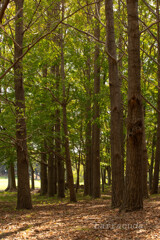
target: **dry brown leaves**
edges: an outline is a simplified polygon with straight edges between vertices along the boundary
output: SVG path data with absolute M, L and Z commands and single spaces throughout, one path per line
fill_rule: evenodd
M 35 205 L 33 210 L 29 211 L 17 211 L 12 208 L 10 203 L 0 203 L 0 239 L 17 240 L 27 239 L 32 240 L 32 239 L 45 240 L 49 239 L 66 240 L 81 240 L 85 239 L 89 240 L 104 239 L 120 239 L 124 240 L 135 239 L 160 239 L 160 199 L 155 199 L 144 200 L 144 210 L 130 213 L 119 213 L 119 211 L 110 207 L 110 200 L 101 199 L 97 200 L 88 200 L 80 201 L 74 204 L 72 203 L 68 203 Z

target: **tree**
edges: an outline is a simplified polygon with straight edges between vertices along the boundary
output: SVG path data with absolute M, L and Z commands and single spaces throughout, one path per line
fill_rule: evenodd
M 15 64 L 14 69 L 14 75 L 15 93 L 16 107 L 15 105 L 16 111 L 16 138 L 17 160 L 17 166 L 18 186 L 17 209 L 30 209 L 33 207 L 32 206 L 29 183 L 29 163 L 28 159 L 27 140 L 26 126 L 25 117 L 25 99 L 23 81 L 23 64 L 21 59 L 20 61 Z M 16 7 L 16 11 L 17 15 L 15 21 L 15 56 L 15 62 L 23 53 L 23 0 L 15 0 Z
M 92 140 L 92 144 L 93 170 L 93 174 L 92 178 L 93 184 L 92 196 L 95 198 L 99 198 L 100 196 L 100 125 L 99 120 L 100 114 L 100 110 L 98 98 L 100 91 L 100 49 L 98 44 L 97 42 L 95 46 L 94 59 L 94 91 L 93 120 L 93 124 L 92 129 L 93 127 Z M 94 32 L 95 37 L 99 40 L 100 36 L 100 28 L 98 20 L 95 24 L 95 34 Z M 99 17 L 100 11 L 100 2 L 99 2 L 95 4 L 95 14 L 98 18 Z
M 140 73 L 141 68 L 140 63 L 140 36 L 139 32 L 138 11 L 138 0 L 127 0 L 128 24 L 128 108 L 127 131 L 127 152 L 126 173 L 125 190 L 124 195 L 124 199 L 122 208 L 126 211 L 131 211 L 138 210 L 143 208 L 143 189 L 142 176 L 143 146 L 143 113 L 142 109 L 141 88 L 140 82 L 141 78 Z
M 114 27 L 113 4 L 113 0 L 105 0 L 105 6 L 107 26 L 107 33 L 106 31 L 107 36 L 106 45 L 108 53 L 109 71 L 110 96 L 111 102 L 111 154 L 112 176 L 112 207 L 119 207 L 122 203 L 123 194 L 124 180 L 123 158 L 122 147 L 123 137 L 121 129 L 123 129 L 123 123 L 121 118 L 123 115 L 121 105 L 122 107 L 121 100 L 120 83 L 118 71 L 118 66 L 116 50 Z

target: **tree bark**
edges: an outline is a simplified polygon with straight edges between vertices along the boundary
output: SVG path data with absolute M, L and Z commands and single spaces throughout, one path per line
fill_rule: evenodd
M 93 177 L 92 179 L 93 183 L 93 187 L 92 196 L 95 198 L 99 198 L 100 196 L 100 122 L 99 124 L 100 110 L 98 96 L 100 92 L 100 51 L 98 43 L 96 43 L 94 57 L 94 94 L 93 113 L 93 137 L 92 142 L 93 148 L 92 146 L 93 156 Z M 100 28 L 98 20 L 95 24 L 95 32 L 94 34 L 97 39 L 101 38 L 100 37 Z M 99 17 L 100 11 L 100 2 L 95 4 L 95 14 L 98 18 Z
M 18 185 L 17 208 L 18 209 L 31 209 L 32 207 L 31 196 L 30 192 L 29 179 L 29 170 L 28 172 L 29 166 L 28 160 L 27 141 L 26 127 L 25 116 L 25 99 L 23 81 L 23 67 L 22 60 L 21 60 L 15 64 L 14 69 L 14 80 L 15 88 L 16 110 L 16 137 L 17 159 L 17 165 Z M 15 57 L 14 55 L 15 61 L 22 55 L 23 47 L 23 0 L 15 0 L 16 6 L 16 13 L 18 13 L 15 19 L 15 40 L 17 44 L 15 44 Z
M 143 208 L 143 181 L 142 177 L 143 155 L 143 115 L 141 93 L 141 89 L 140 82 L 141 78 L 140 74 L 141 70 L 140 61 L 140 38 L 138 16 L 138 0 L 127 0 L 128 24 L 128 112 L 127 135 L 127 150 L 126 173 L 126 179 L 125 186 L 124 199 L 122 208 L 126 211 L 130 211 L 139 210 Z
M 118 207 L 122 204 L 123 194 L 124 180 L 123 157 L 122 149 L 123 135 L 122 131 L 123 127 L 122 117 L 123 115 L 121 106 L 122 98 L 121 99 L 120 82 L 118 72 L 118 64 L 117 59 L 116 48 L 114 28 L 113 2 L 113 0 L 106 0 L 105 3 L 106 10 L 107 30 L 107 37 L 106 44 L 108 52 L 111 55 L 108 57 L 109 65 L 109 80 L 110 88 L 111 110 L 111 155 L 112 177 L 112 207 Z

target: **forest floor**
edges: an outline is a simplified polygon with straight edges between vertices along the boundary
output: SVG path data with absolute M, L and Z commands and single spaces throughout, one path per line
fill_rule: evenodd
M 13 240 L 18 239 L 22 240 L 26 239 L 33 240 L 31 239 L 45 240 L 49 239 L 66 240 L 81 240 L 85 239 L 89 240 L 104 239 L 120 239 L 124 240 L 135 239 L 160 239 L 160 195 L 154 196 L 150 196 L 150 198 L 144 201 L 144 210 L 136 212 L 121 213 L 116 209 L 112 209 L 110 205 L 111 204 L 110 195 L 102 195 L 101 199 L 92 200 L 88 197 L 84 198 L 79 195 L 77 203 L 69 203 L 68 199 L 63 200 L 61 201 L 55 198 L 40 197 L 39 195 L 34 193 L 32 194 L 33 202 L 33 210 L 15 210 L 16 202 L 16 193 L 10 193 L 0 192 L 0 239 L 6 239 Z

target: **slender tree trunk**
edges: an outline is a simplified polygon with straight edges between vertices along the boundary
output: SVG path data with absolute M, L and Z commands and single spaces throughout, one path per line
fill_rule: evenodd
M 33 163 L 30 163 L 31 175 L 31 189 L 34 190 L 35 189 L 34 178 L 34 170 L 32 164 Z
M 155 133 L 153 136 L 152 145 L 152 149 L 151 164 L 149 170 L 149 190 L 151 191 L 152 190 L 152 186 L 153 174 L 153 169 L 155 154 L 155 149 L 154 151 L 155 145 Z
M 85 172 L 84 185 L 84 195 L 88 195 L 92 196 L 92 130 L 91 111 L 91 86 L 90 88 L 91 82 L 91 53 L 90 49 L 86 48 L 85 50 L 85 54 L 87 58 L 86 65 L 86 76 L 87 80 L 85 89 L 86 89 L 87 98 L 86 103 L 85 110 L 86 108 L 86 120 L 85 139 L 85 144 L 86 158 L 85 169 L 84 174 Z M 88 25 L 91 24 L 91 18 L 89 14 L 87 17 L 87 21 Z M 91 7 L 90 9 L 89 5 L 87 10 L 90 14 L 91 10 Z M 90 39 L 89 37 L 87 38 L 88 44 L 89 46 L 90 44 Z M 88 4 L 88 1 L 86 1 L 86 4 Z
M 122 149 L 123 135 L 122 131 L 123 127 L 122 116 L 122 112 L 121 103 L 122 101 L 120 89 L 120 84 L 118 72 L 118 67 L 116 49 L 114 29 L 114 25 L 113 4 L 113 0 L 107 0 L 105 1 L 106 9 L 107 31 L 107 39 L 106 43 L 108 52 L 111 55 L 108 57 L 109 63 L 109 79 L 110 87 L 111 109 L 111 154 L 112 176 L 112 207 L 119 207 L 122 203 L 123 196 L 124 178 L 123 160 Z
M 57 173 L 58 191 L 58 197 L 60 198 L 64 198 L 65 196 L 65 192 L 64 194 L 65 188 L 64 171 L 64 164 L 63 160 L 59 157 L 58 156 L 61 152 L 61 127 L 60 114 L 60 110 L 58 105 L 56 110 L 55 117 L 56 121 L 55 128 L 55 149 L 57 153 L 57 156 L 55 156 L 57 164 Z M 60 76 L 60 72 L 59 65 L 57 65 L 55 66 L 56 82 L 57 96 L 55 97 L 59 98 L 59 90 Z
M 23 69 L 22 60 L 21 60 L 15 64 L 14 69 L 15 96 L 16 102 L 16 137 L 17 159 L 17 164 L 18 186 L 17 209 L 31 209 L 32 207 L 31 196 L 30 192 L 29 179 L 29 173 L 28 169 L 29 169 L 28 157 L 27 144 L 27 140 L 25 116 L 25 101 L 23 81 Z M 23 0 L 15 0 L 16 6 L 16 13 L 18 13 L 15 19 L 15 40 L 17 44 L 15 44 L 15 61 L 22 55 L 23 47 Z
M 91 126 L 91 120 L 88 119 L 90 119 L 91 109 L 91 104 L 90 99 L 88 103 L 87 102 L 86 112 L 87 118 L 86 116 L 87 121 L 86 132 L 86 157 L 85 174 L 84 195 L 92 195 L 91 186 L 92 182 L 91 175 L 91 168 L 92 164 L 91 163 L 92 159 L 91 150 L 92 152 L 91 147 L 92 142 L 91 137 L 92 139 L 91 134 L 92 134 L 91 131 L 92 127 Z
M 93 149 L 93 179 L 92 177 L 93 185 L 93 189 L 92 196 L 95 198 L 99 198 L 100 196 L 100 125 L 99 121 L 100 113 L 100 109 L 99 105 L 98 96 L 100 92 L 100 51 L 98 43 L 97 42 L 95 47 L 94 64 L 94 98 L 93 115 L 93 143 L 92 141 L 93 146 L 92 151 Z M 95 36 L 98 40 L 100 37 L 100 29 L 99 22 L 96 22 L 95 29 Z M 97 17 L 99 17 L 100 11 L 100 2 L 95 4 L 95 13 Z
M 104 169 L 101 168 L 101 172 L 102 186 L 102 192 L 104 192 L 105 178 L 105 173 Z
M 53 182 L 54 190 L 54 194 L 57 194 L 57 160 L 55 156 L 54 157 L 54 164 L 53 162 L 54 170 L 54 174 L 53 172 L 54 177 Z
M 56 156 L 57 164 L 57 171 L 58 177 L 57 175 L 58 187 L 58 197 L 60 198 L 64 198 L 65 196 L 64 192 L 65 188 L 64 185 L 65 187 L 64 174 L 64 163 L 62 159 L 60 157 Z M 56 123 L 55 128 L 56 136 L 55 141 L 56 151 L 58 154 L 56 155 L 60 155 L 61 151 L 60 134 L 60 112 L 58 108 L 56 111 Z
M 147 179 L 147 175 L 148 161 L 148 157 L 146 143 L 145 129 L 144 122 L 145 112 L 144 110 L 143 119 L 143 127 L 144 125 L 143 132 L 143 167 L 142 165 L 143 171 L 143 196 L 144 198 L 148 198 L 149 197 L 148 194 Z
M 160 113 L 158 113 L 157 126 L 157 136 L 156 147 L 155 160 L 154 175 L 153 180 L 153 184 L 151 193 L 153 194 L 157 194 L 158 192 L 159 174 L 160 155 Z M 159 19 L 160 21 L 159 6 L 159 0 L 157 0 L 157 32 L 158 38 L 157 36 L 158 46 L 158 71 L 157 75 L 158 81 L 158 99 L 157 108 L 160 112 L 160 26 Z
M 73 175 L 72 169 L 70 156 L 69 141 L 68 131 L 67 118 L 67 108 L 66 95 L 65 78 L 64 61 L 64 43 L 63 34 L 63 30 L 62 28 L 61 41 L 61 75 L 63 91 L 63 106 L 62 104 L 63 112 L 63 125 L 64 137 L 65 151 L 66 165 L 67 177 L 67 181 L 70 193 L 70 201 L 76 202 L 76 196 L 74 188 L 74 184 Z M 62 19 L 64 19 L 64 0 L 62 0 Z
M 81 155 L 81 151 L 79 151 L 79 156 L 77 166 L 77 175 L 76 188 L 76 192 L 78 192 L 79 186 L 79 179 L 80 167 Z
M 140 38 L 138 16 L 138 0 L 127 0 L 128 22 L 128 112 L 127 135 L 127 150 L 126 173 L 126 179 L 125 186 L 124 199 L 122 208 L 126 211 L 131 211 L 138 210 L 143 208 L 143 183 L 142 179 L 143 153 L 143 115 L 141 93 L 141 89 L 140 82 L 141 78 L 140 74 L 141 70 L 140 61 Z
M 48 196 L 50 197 L 54 196 L 55 192 L 54 179 L 54 157 L 53 153 L 51 153 L 49 154 L 48 163 Z
M 110 187 L 111 183 L 111 168 L 112 167 L 108 166 L 107 166 L 106 170 L 107 169 L 108 180 L 108 184 Z
M 47 192 L 48 188 L 48 184 L 47 169 L 47 156 L 45 152 L 42 152 L 41 155 L 41 189 L 40 194 L 42 195 L 46 195 L 48 191 Z M 45 148 L 46 144 L 44 141 L 44 146 Z

